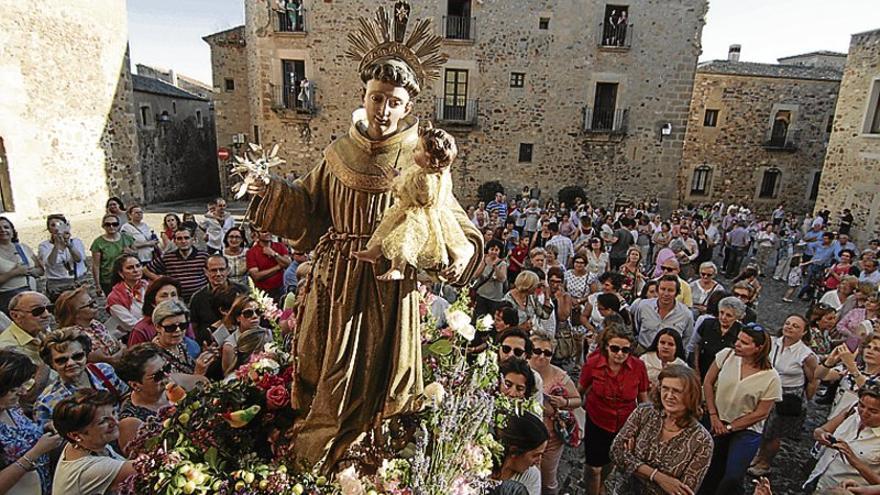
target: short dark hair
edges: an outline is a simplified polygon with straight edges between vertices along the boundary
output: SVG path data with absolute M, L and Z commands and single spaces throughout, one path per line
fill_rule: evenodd
M 531 397 L 535 392 L 536 383 L 534 374 L 525 359 L 513 357 L 501 363 L 499 367 L 499 373 L 502 378 L 509 373 L 519 374 L 525 377 L 526 385 L 525 397 Z
M 152 281 L 148 286 L 145 292 L 143 307 L 143 316 L 151 316 L 156 304 L 156 297 L 161 288 L 170 285 L 175 287 L 179 296 L 182 291 L 182 287 L 179 281 L 174 278 L 167 276 L 160 276 Z
M 52 421 L 57 433 L 70 442 L 75 442 L 68 434 L 80 431 L 91 424 L 99 407 L 117 404 L 113 394 L 105 390 L 97 390 L 90 388 L 83 388 L 77 390 L 74 394 L 62 400 L 55 406 Z
M 230 233 L 234 231 L 238 232 L 242 238 L 242 246 L 248 246 L 249 242 L 246 235 L 244 231 L 238 227 L 232 227 L 226 232 L 224 236 L 223 241 L 224 246 L 229 247 L 229 241 L 228 241 Z
M 659 340 L 662 336 L 667 335 L 671 336 L 673 338 L 676 347 L 675 356 L 685 361 L 686 357 L 685 350 L 681 336 L 677 330 L 668 327 L 660 330 L 655 336 L 651 344 L 645 352 L 657 352 Z
M 0 397 L 4 396 L 13 389 L 21 386 L 34 376 L 37 368 L 30 358 L 18 351 L 10 348 L 0 349 Z
M 114 368 L 118 377 L 125 382 L 135 382 L 142 383 L 144 376 L 144 370 L 146 363 L 155 357 L 161 356 L 161 351 L 155 344 L 148 342 L 144 342 L 125 349 L 115 364 Z
M 63 222 L 64 223 L 69 225 L 69 223 L 65 216 L 62 214 L 56 213 L 52 213 L 54 214 L 49 214 L 46 219 L 46 226 L 47 230 L 49 229 L 50 225 L 53 220 L 59 220 Z
M 668 282 L 674 282 L 676 289 L 676 295 L 680 294 L 681 290 L 679 280 L 677 276 L 672 274 L 667 274 L 661 276 L 658 280 L 658 290 L 659 288 L 659 284 L 665 281 Z
M 219 312 L 220 310 L 229 311 L 238 296 L 248 293 L 246 289 L 234 283 L 230 283 L 223 286 L 218 287 L 212 290 L 211 297 L 214 309 Z
M 519 323 L 519 313 L 515 308 L 511 307 L 501 308 L 501 319 L 503 322 L 511 327 L 516 327 Z
M 419 133 L 432 166 L 439 168 L 445 167 L 451 164 L 457 156 L 458 150 L 455 140 L 451 135 L 442 129 L 430 127 L 420 129 Z
M 505 248 L 504 243 L 497 239 L 493 238 L 486 243 L 484 252 L 488 253 L 490 248 L 495 247 L 500 250 L 500 255 L 502 258 L 505 254 Z
M 511 415 L 507 417 L 507 423 L 505 427 L 500 433 L 500 442 L 504 448 L 504 458 L 514 455 L 520 455 L 533 450 L 539 447 L 548 440 L 549 434 L 547 429 L 542 420 L 537 416 L 528 412 L 524 412 L 517 415 Z
M 376 80 L 392 84 L 405 89 L 411 98 L 415 98 L 422 91 L 414 71 L 403 61 L 391 58 L 386 58 L 364 69 L 360 74 L 362 82 L 365 84 L 371 80 Z
M 548 230 L 551 232 L 558 232 L 559 230 L 559 226 L 557 222 L 550 222 L 548 225 Z
M 565 272 L 561 267 L 557 266 L 553 266 L 548 269 L 547 274 L 548 281 L 550 277 L 554 277 L 560 278 L 564 283 L 565 277 Z
M 12 231 L 12 235 L 11 242 L 19 242 L 18 232 L 17 231 L 13 223 L 9 218 L 4 216 L 0 216 L 0 221 L 4 221 L 8 223 L 9 224 Z
M 607 281 L 610 281 L 615 291 L 619 291 L 622 287 L 624 281 L 624 277 L 620 273 L 614 272 L 605 272 L 599 276 L 599 282 L 603 284 Z
M 506 339 L 513 337 L 520 338 L 525 341 L 525 352 L 527 355 L 531 355 L 533 351 L 533 346 L 528 333 L 523 329 L 517 326 L 507 329 L 497 335 L 497 342 L 500 346 Z
M 116 258 L 113 262 L 112 272 L 111 285 L 115 285 L 123 281 L 123 278 L 120 273 L 124 264 L 128 259 L 133 258 L 140 263 L 140 261 L 138 257 L 132 254 L 122 254 Z

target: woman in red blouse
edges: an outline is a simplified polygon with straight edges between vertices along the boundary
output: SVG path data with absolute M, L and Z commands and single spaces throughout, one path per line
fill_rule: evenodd
M 639 402 L 646 402 L 649 384 L 646 368 L 642 361 L 631 355 L 635 347 L 634 336 L 621 326 L 607 325 L 600 337 L 598 349 L 588 357 L 582 369 L 579 382 L 579 390 L 585 398 L 587 416 L 585 429 L 586 461 L 585 475 L 587 482 L 587 494 L 592 495 L 599 495 L 602 480 L 602 468 L 610 462 L 609 452 L 613 440 Z

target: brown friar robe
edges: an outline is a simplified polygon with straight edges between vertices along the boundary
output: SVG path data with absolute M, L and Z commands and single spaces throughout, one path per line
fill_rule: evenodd
M 296 368 L 292 390 L 292 406 L 301 413 L 293 429 L 295 461 L 307 467 L 324 460 L 324 470 L 331 469 L 355 439 L 380 419 L 411 411 L 413 399 L 423 391 L 418 302 L 414 268 L 407 267 L 403 281 L 387 282 L 376 280 L 376 273 L 384 273 L 390 264 L 383 258 L 375 265 L 357 261 L 350 253 L 363 249 L 391 201 L 391 184 L 399 169 L 412 164 L 412 154 L 418 142 L 418 121 L 412 118 L 401 122 L 402 130 L 382 141 L 372 141 L 363 134 L 365 111 L 355 112 L 349 133 L 333 142 L 324 152 L 324 161 L 305 176 L 291 183 L 272 180 L 264 197 L 255 199 L 248 211 L 249 218 L 258 226 L 292 241 L 294 249 L 307 252 L 314 249 L 313 269 L 294 343 Z M 482 255 L 482 237 L 455 199 L 449 198 L 457 219 L 477 253 L 457 283 L 462 284 L 469 280 Z

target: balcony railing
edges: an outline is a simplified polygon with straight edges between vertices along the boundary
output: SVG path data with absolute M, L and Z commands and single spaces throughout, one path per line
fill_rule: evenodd
M 306 9 L 300 8 L 294 11 L 276 11 L 276 17 L 275 28 L 276 32 L 291 33 L 306 33 Z
M 770 135 L 768 139 L 763 144 L 764 148 L 769 151 L 783 151 L 792 152 L 798 150 L 798 143 L 800 140 L 800 130 L 789 130 L 785 135 Z
M 622 133 L 626 132 L 627 109 L 612 109 L 584 107 L 583 118 L 583 128 L 585 132 Z
M 468 99 L 464 100 L 455 98 L 451 98 L 437 97 L 435 101 L 435 120 L 446 123 L 472 126 L 477 124 L 477 118 L 479 107 L 479 100 L 473 99 Z
M 304 92 L 301 89 L 290 86 L 278 86 L 272 85 L 273 93 L 273 110 L 280 111 L 286 110 L 293 111 L 299 114 L 309 115 L 315 113 L 315 83 L 310 81 L 308 88 Z
M 475 18 L 463 16 L 448 15 L 443 17 L 443 24 L 445 27 L 445 38 L 452 40 L 475 41 Z
M 600 25 L 600 35 L 599 44 L 600 48 L 627 49 L 631 48 L 631 43 L 633 35 L 633 30 L 634 26 L 626 23 L 622 24 L 616 24 L 606 21 Z

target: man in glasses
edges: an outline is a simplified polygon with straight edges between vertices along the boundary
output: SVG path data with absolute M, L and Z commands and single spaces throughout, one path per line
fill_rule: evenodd
M 208 257 L 206 253 L 198 250 L 193 245 L 193 232 L 185 227 L 180 227 L 174 234 L 173 240 L 177 249 L 165 253 L 160 257 L 154 258 L 144 270 L 144 274 L 153 281 L 161 275 L 167 275 L 177 280 L 181 285 L 181 292 L 180 296 L 183 301 L 188 302 L 194 293 L 209 283 L 204 268 Z
M 216 292 L 228 287 L 232 284 L 241 293 L 246 293 L 247 289 L 229 281 L 228 259 L 219 254 L 212 254 L 205 260 L 204 271 L 208 284 L 195 292 L 190 300 L 191 321 L 200 344 L 210 343 L 208 327 L 222 318 L 217 308 L 216 300 L 213 296 Z
M 528 360 L 531 356 L 533 349 L 533 345 L 527 333 L 519 327 L 514 327 L 506 330 L 498 336 L 499 348 L 499 363 L 503 362 L 511 358 L 517 358 Z M 536 383 L 535 392 L 532 398 L 535 402 L 543 407 L 543 381 L 539 373 L 533 371 Z
M 746 310 L 741 322 L 745 324 L 757 322 L 757 315 L 755 310 L 750 306 L 754 297 L 754 288 L 746 281 L 741 281 L 736 283 L 732 289 L 733 295 L 741 300 L 746 306 Z
M 649 347 L 660 330 L 666 328 L 672 328 L 679 332 L 683 342 L 690 342 L 694 329 L 694 321 L 692 312 L 685 304 L 676 300 L 680 292 L 680 280 L 675 274 L 667 273 L 660 277 L 658 284 L 658 298 L 648 299 L 637 305 L 632 316 L 638 339 L 637 354 L 642 353 Z
M 52 306 L 47 297 L 40 293 L 31 291 L 26 291 L 14 296 L 10 302 L 9 309 L 13 323 L 4 332 L 0 333 L 0 348 L 12 348 L 27 356 L 37 367 L 34 386 L 21 399 L 21 403 L 26 410 L 30 408 L 39 393 L 46 387 L 53 372 L 41 360 L 39 351 L 41 339 L 48 330 L 52 321 Z

